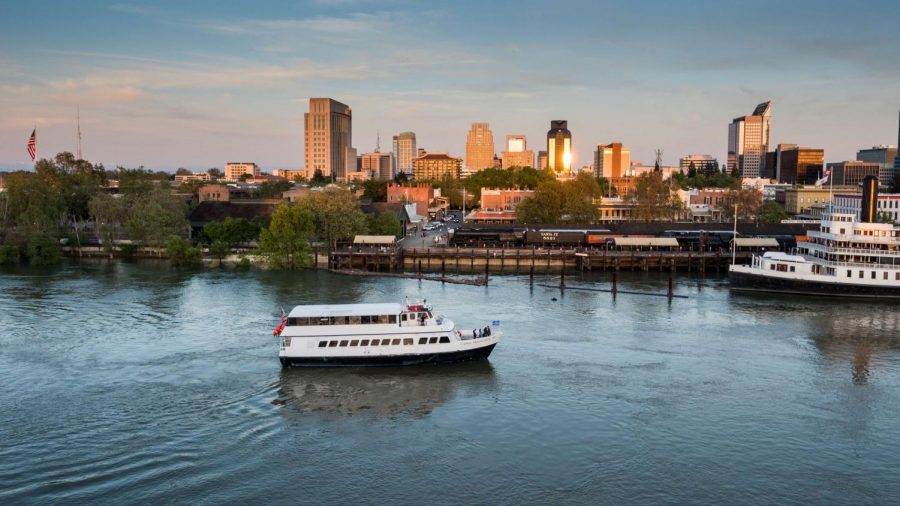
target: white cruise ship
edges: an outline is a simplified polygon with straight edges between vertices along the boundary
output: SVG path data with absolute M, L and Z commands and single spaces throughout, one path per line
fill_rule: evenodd
M 864 182 L 862 220 L 857 220 L 856 215 L 828 211 L 823 217 L 818 231 L 809 230 L 807 240 L 798 242 L 796 254 L 768 252 L 761 256 L 754 256 L 751 265 L 732 265 L 728 273 L 734 290 L 760 291 L 855 297 L 900 298 L 900 227 L 890 224 L 875 222 L 877 187 L 872 188 L 872 179 Z
M 498 320 L 482 328 L 464 330 L 456 329 L 452 320 L 440 315 L 434 315 L 431 306 L 423 302 L 411 304 L 388 303 L 376 304 L 315 305 L 297 306 L 282 318 L 282 323 L 274 332 L 281 337 L 279 357 L 283 366 L 390 366 L 452 363 L 486 359 L 501 337 Z

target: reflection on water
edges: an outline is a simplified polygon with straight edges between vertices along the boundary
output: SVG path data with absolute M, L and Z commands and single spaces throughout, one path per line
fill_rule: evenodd
M 897 423 L 900 401 L 900 316 L 896 304 L 778 296 L 748 297 L 731 295 L 723 277 L 675 277 L 676 299 L 530 287 L 527 276 L 494 276 L 486 288 L 402 279 L 340 276 L 321 271 L 275 272 L 215 270 L 181 271 L 150 264 L 79 262 L 50 269 L 0 268 L 0 504 L 36 503 L 128 504 L 185 503 L 268 504 L 390 502 L 524 504 L 751 503 L 764 496 L 771 503 L 891 503 L 900 493 Z M 281 369 L 272 332 L 279 304 L 397 301 L 404 296 L 426 298 L 463 328 L 483 324 L 487 314 L 503 321 L 504 337 L 488 362 L 435 367 L 351 369 Z M 619 272 L 619 289 L 666 293 L 667 272 Z M 573 276 L 572 283 L 609 288 L 609 272 Z
M 278 397 L 272 404 L 282 405 L 287 413 L 316 413 L 326 415 L 346 416 L 367 415 L 378 417 L 389 417 L 403 414 L 418 417 L 428 415 L 436 408 L 450 401 L 461 391 L 482 395 L 489 394 L 496 388 L 496 379 L 493 367 L 488 360 L 455 365 L 402 368 L 304 368 L 284 369 L 281 373 Z

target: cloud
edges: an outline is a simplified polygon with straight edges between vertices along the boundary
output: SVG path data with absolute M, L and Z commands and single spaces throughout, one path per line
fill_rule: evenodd
M 145 16 L 149 15 L 154 14 L 153 10 L 144 6 L 129 4 L 118 3 L 116 4 L 112 4 L 108 6 L 108 9 L 117 12 L 128 14 L 138 15 Z

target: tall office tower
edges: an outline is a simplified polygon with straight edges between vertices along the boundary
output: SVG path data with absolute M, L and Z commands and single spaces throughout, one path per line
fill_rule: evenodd
M 515 135 L 506 135 L 506 149 L 501 154 L 501 167 L 505 169 L 512 167 L 534 167 L 534 152 L 530 150 L 526 150 L 527 144 L 525 135 Z
M 567 176 L 571 174 L 572 154 L 572 138 L 571 133 L 567 128 L 567 120 L 552 120 L 550 129 L 547 134 L 547 154 L 548 158 L 547 163 L 549 168 L 554 171 L 557 176 Z
M 493 167 L 494 153 L 494 146 L 492 133 L 488 123 L 477 123 L 472 124 L 467 136 L 465 160 L 465 166 L 471 172 Z
M 729 126 L 728 135 L 728 168 L 729 172 L 737 168 L 742 177 L 755 178 L 765 172 L 765 162 L 770 138 L 771 102 L 767 101 L 758 105 L 752 115 L 735 118 Z
M 873 146 L 872 148 L 859 150 L 857 153 L 856 160 L 861 161 L 878 163 L 880 167 L 879 180 L 880 184 L 885 185 L 892 185 L 896 176 L 894 167 L 898 152 L 897 146 Z
M 540 170 L 544 170 L 544 169 L 548 168 L 548 158 L 547 151 L 541 149 L 538 153 L 538 163 L 536 168 Z
M 356 164 L 354 160 L 351 164 L 349 160 L 352 147 L 351 124 L 351 108 L 346 105 L 329 98 L 309 98 L 309 112 L 304 114 L 304 144 L 305 152 L 304 157 L 306 177 L 312 178 L 316 170 L 320 170 L 324 177 L 334 180 L 343 181 L 348 167 Z
M 418 155 L 416 143 L 416 136 L 414 132 L 403 132 L 393 137 L 394 174 L 402 172 L 408 176 L 412 176 L 414 168 L 413 161 Z
M 623 144 L 617 142 L 606 145 L 598 145 L 594 155 L 594 166 L 595 176 L 607 178 L 620 178 L 626 175 L 631 163 L 630 156 L 630 150 L 623 148 Z
M 361 165 L 360 170 L 371 173 L 372 178 L 382 180 L 390 180 L 394 178 L 393 165 L 393 157 L 391 153 L 383 153 L 377 152 L 364 153 L 361 157 Z
M 772 165 L 766 167 L 767 177 L 775 179 L 780 183 L 801 184 L 813 184 L 823 176 L 824 160 L 824 149 L 801 147 L 794 144 L 778 144 L 775 151 L 771 153 L 769 157 L 772 161 Z

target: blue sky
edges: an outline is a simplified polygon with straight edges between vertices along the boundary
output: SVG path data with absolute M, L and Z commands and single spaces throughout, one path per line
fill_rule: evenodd
M 26 164 L 25 141 L 36 123 L 42 156 L 74 149 L 75 107 L 80 104 L 85 158 L 111 165 L 163 168 L 221 166 L 228 160 L 256 161 L 266 168 L 302 166 L 302 118 L 309 96 L 330 96 L 353 107 L 353 144 L 362 152 L 372 150 L 379 130 L 384 151 L 390 149 L 390 136 L 404 130 L 416 131 L 420 146 L 462 156 L 470 122 L 490 122 L 499 154 L 506 133 L 525 133 L 531 149 L 540 150 L 551 119 L 568 119 L 578 166 L 589 164 L 594 145 L 620 140 L 632 149 L 632 159 L 652 163 L 654 148 L 662 148 L 667 165 L 688 153 L 710 153 L 724 160 L 727 125 L 733 117 L 750 113 L 758 102 L 773 99 L 772 141 L 824 148 L 828 162 L 852 158 L 858 148 L 896 142 L 900 101 L 900 1 L 605 1 L 583 2 L 484 1 L 424 2 L 382 0 L 127 2 L 0 0 L 0 169 Z

